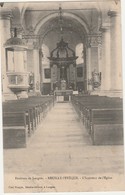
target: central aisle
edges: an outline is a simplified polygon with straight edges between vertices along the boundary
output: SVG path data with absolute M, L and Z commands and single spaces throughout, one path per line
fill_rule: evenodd
M 67 147 L 67 149 L 71 147 L 76 147 L 81 145 L 81 146 L 85 145 L 89 145 L 91 144 L 88 133 L 86 131 L 82 124 L 81 124 L 79 119 L 74 109 L 71 104 L 67 103 L 57 103 L 53 109 L 53 110 L 50 111 L 44 121 L 39 127 L 38 129 L 41 129 L 35 135 L 32 140 L 32 147 L 41 146 L 42 148 L 42 145 L 40 144 L 46 145 L 48 149 L 48 145 L 49 146 L 53 148 L 53 146 L 55 150 L 57 145 L 60 149 L 63 149 L 62 146 L 63 143 L 63 147 Z
M 79 160 L 78 164 L 80 164 L 80 160 L 83 160 L 77 158 L 79 153 L 83 153 L 84 147 L 86 145 L 91 145 L 91 141 L 89 136 L 82 124 L 81 124 L 75 111 L 71 104 L 67 103 L 57 103 L 53 109 L 48 114 L 43 123 L 39 127 L 37 131 L 30 141 L 28 148 L 32 148 L 33 151 L 36 147 L 37 148 L 41 149 L 41 164 L 42 172 L 49 173 L 68 172 L 73 171 L 74 167 L 74 166 L 78 166 L 77 161 Z M 78 170 L 80 168 L 79 165 Z

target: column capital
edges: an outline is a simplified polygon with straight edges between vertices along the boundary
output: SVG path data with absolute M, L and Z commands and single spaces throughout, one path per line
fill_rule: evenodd
M 38 50 L 39 51 L 40 47 L 41 49 L 39 42 L 39 40 L 34 39 L 30 38 L 32 39 L 26 37 L 26 36 L 23 35 L 22 38 L 25 42 L 27 45 L 29 50 Z
M 19 38 L 23 38 L 22 37 L 24 33 L 24 30 L 22 26 L 20 24 L 16 25 L 18 24 L 14 25 L 10 28 L 11 36 L 12 38 L 14 35 L 14 31 L 16 27 L 17 34 L 17 37 Z
M 119 13 L 115 10 L 109 10 L 107 14 L 108 16 L 113 17 L 119 16 Z
M 100 32 L 99 34 L 89 35 L 87 36 L 86 41 L 87 48 L 94 47 L 98 47 L 98 45 L 102 43 L 102 36 Z
M 0 20 L 10 20 L 11 17 L 12 19 L 12 12 L 10 11 L 1 11 L 0 14 Z
M 35 41 L 33 42 L 33 46 L 34 50 L 38 50 L 39 52 L 40 46 L 38 39 L 37 41 Z
M 105 32 L 110 30 L 110 24 L 108 23 L 104 23 L 100 28 L 99 30 L 104 33 Z

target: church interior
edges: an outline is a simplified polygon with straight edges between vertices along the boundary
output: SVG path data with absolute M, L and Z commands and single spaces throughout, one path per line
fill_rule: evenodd
M 99 1 L 89 1 L 57 2 L 26 2 L 0 3 L 0 20 L 1 52 L 1 64 L 3 123 L 3 139 L 5 175 L 6 181 L 9 181 L 12 173 L 17 174 L 20 169 L 21 174 L 25 172 L 26 174 L 55 173 L 102 174 L 103 173 L 107 174 L 112 173 L 117 175 L 117 177 L 121 177 L 124 169 L 123 146 L 123 114 L 122 79 L 121 42 L 121 22 L 120 1 L 111 0 Z M 120 184 L 113 187 L 113 189 L 123 189 L 122 181 Z M 6 192 L 13 192 L 9 187 L 5 185 Z M 60 187 L 57 191 L 70 190 L 69 188 L 64 189 Z M 78 185 L 81 191 L 88 188 L 83 185 L 84 189 Z M 100 189 L 106 190 L 105 183 Z M 14 192 L 20 191 L 16 188 Z M 97 190 L 94 186 L 92 190 Z

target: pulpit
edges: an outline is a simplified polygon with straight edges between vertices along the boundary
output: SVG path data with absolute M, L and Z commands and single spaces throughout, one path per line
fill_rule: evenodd
M 6 73 L 8 78 L 7 85 L 10 90 L 18 97 L 16 98 L 28 98 L 28 93 L 27 93 L 30 86 L 29 85 L 29 73 L 26 68 L 27 66 L 27 47 L 23 41 L 23 40 L 18 37 L 17 36 L 17 30 L 15 27 L 14 32 L 14 37 L 12 37 L 5 42 L 7 43 L 4 44 L 6 55 Z

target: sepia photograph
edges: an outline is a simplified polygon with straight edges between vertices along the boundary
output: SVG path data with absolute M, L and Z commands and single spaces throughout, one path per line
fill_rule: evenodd
M 4 193 L 38 193 L 51 192 L 55 193 L 62 192 L 121 192 L 125 191 L 124 149 L 123 96 L 122 34 L 121 15 L 121 0 L 115 0 L 49 1 L 18 1 L 11 2 L 0 2 L 0 28 L 1 78 L 2 130 L 3 170 L 3 177 Z

